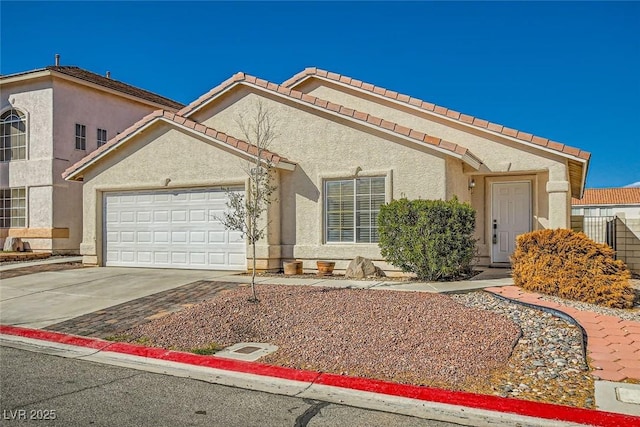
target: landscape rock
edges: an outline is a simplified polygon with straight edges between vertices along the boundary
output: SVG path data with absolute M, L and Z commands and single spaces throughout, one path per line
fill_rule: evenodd
M 345 274 L 345 278 L 361 279 L 369 277 L 384 277 L 385 275 L 383 271 L 378 267 L 373 264 L 372 260 L 364 257 L 357 256 L 356 258 L 351 261 L 346 270 Z
M 24 245 L 22 241 L 19 237 L 7 237 L 5 240 L 3 248 L 4 251 L 17 252 L 23 252 L 24 250 Z

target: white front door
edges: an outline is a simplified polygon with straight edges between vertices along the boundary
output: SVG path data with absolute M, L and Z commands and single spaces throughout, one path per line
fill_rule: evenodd
M 227 230 L 218 219 L 228 209 L 226 205 L 228 198 L 225 192 L 218 187 L 208 189 L 134 191 L 105 193 L 104 198 L 105 266 L 169 268 L 237 270 L 246 270 L 246 245 L 245 240 L 240 233 Z
M 501 182 L 492 184 L 492 211 L 490 228 L 492 245 L 492 263 L 508 263 L 515 248 L 515 240 L 518 235 L 531 231 L 531 193 L 530 182 Z

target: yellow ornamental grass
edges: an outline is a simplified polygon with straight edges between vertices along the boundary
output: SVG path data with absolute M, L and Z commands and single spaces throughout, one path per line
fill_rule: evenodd
M 635 295 L 629 282 L 631 275 L 623 261 L 614 259 L 615 251 L 607 245 L 594 242 L 582 233 L 577 233 L 567 229 L 555 229 L 553 230 L 540 230 L 520 235 L 517 239 L 516 249 L 511 259 L 514 283 L 524 289 L 574 300 L 616 308 L 632 308 Z

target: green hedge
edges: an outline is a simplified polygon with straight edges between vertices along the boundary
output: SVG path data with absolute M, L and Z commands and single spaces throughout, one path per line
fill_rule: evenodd
M 404 198 L 382 206 L 378 218 L 379 244 L 383 257 L 389 262 L 406 272 L 415 273 L 420 280 L 451 280 L 468 274 L 471 269 L 471 264 L 476 252 L 476 241 L 473 236 L 475 225 L 475 211 L 468 203 L 460 203 L 455 197 L 450 201 L 434 200 L 408 200 Z

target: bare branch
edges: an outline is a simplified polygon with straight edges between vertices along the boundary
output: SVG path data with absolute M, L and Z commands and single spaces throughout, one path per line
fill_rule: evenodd
M 248 162 L 242 169 L 249 177 L 249 187 L 244 195 L 227 190 L 226 192 L 228 199 L 227 205 L 228 209 L 223 218 L 218 218 L 227 229 L 240 232 L 252 247 L 252 258 L 253 262 L 252 275 L 252 288 L 253 296 L 252 301 L 257 302 L 257 297 L 255 292 L 256 248 L 256 243 L 265 237 L 269 221 L 260 226 L 261 219 L 268 207 L 274 200 L 273 196 L 278 188 L 272 182 L 272 176 L 275 172 L 273 164 L 264 153 L 268 151 L 273 142 L 277 137 L 277 121 L 270 110 L 259 99 L 250 117 L 240 116 L 235 120 L 246 142 L 255 147 L 256 153 L 255 158 Z

